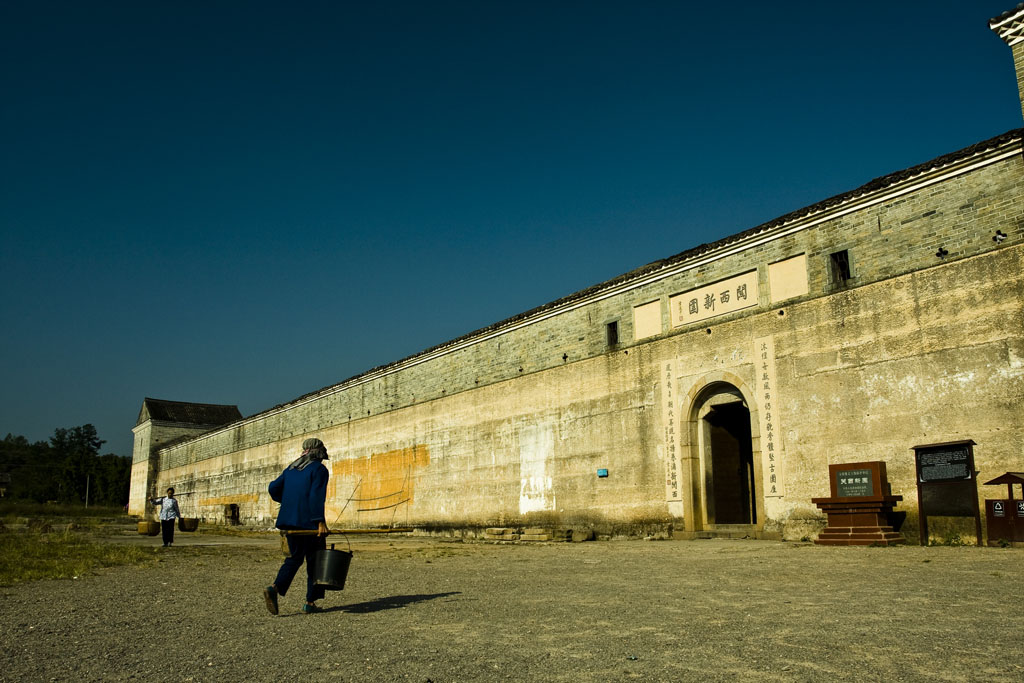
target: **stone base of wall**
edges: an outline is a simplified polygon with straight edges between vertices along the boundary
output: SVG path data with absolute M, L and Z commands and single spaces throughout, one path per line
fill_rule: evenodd
M 668 540 L 673 538 L 672 524 L 638 524 L 591 527 L 582 526 L 562 527 L 520 526 L 485 527 L 435 527 L 429 526 L 417 527 L 410 535 L 415 536 L 442 538 L 472 542 L 513 543 L 560 542 L 583 542 L 595 540 Z

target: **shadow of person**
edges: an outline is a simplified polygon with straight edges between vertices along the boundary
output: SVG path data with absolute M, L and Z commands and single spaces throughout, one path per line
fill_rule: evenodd
M 365 602 L 324 608 L 322 612 L 342 611 L 352 613 L 368 613 L 390 609 L 396 609 L 420 602 L 461 594 L 459 591 L 434 594 L 405 595 L 385 597 Z

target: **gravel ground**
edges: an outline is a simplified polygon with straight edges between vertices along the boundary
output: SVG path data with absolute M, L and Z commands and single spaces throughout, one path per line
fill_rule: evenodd
M 1024 680 L 1024 587 L 1021 550 L 965 547 L 826 548 L 805 544 L 726 540 L 519 545 L 467 544 L 394 537 L 352 537 L 354 557 L 345 591 L 327 593 L 321 614 L 300 614 L 304 583 L 298 579 L 275 618 L 265 610 L 260 590 L 273 579 L 281 559 L 277 537 L 253 539 L 179 534 L 174 548 L 153 550 L 162 560 L 153 566 L 112 568 L 77 580 L 40 582 L 0 588 L 0 681 L 272 681 L 295 679 L 354 681 L 676 681 L 721 680 L 816 681 L 822 680 L 899 681 Z M 138 537 L 120 541 L 153 544 L 153 539 Z

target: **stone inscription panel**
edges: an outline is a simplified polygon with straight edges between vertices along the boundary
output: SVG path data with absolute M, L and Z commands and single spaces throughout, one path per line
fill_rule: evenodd
M 837 497 L 859 497 L 870 496 L 874 493 L 872 471 L 869 469 L 855 469 L 853 470 L 840 470 L 835 473 L 836 479 L 836 492 Z
M 758 272 L 754 270 L 738 276 L 680 294 L 670 298 L 671 324 L 676 327 L 701 321 L 758 305 Z
M 636 340 L 640 340 L 661 334 L 662 330 L 662 308 L 661 301 L 657 300 L 643 305 L 634 307 L 633 311 L 634 323 L 634 336 Z
M 808 294 L 807 258 L 805 253 L 776 263 L 769 264 L 768 269 L 769 289 L 770 299 L 773 304 L 782 301 L 798 296 Z

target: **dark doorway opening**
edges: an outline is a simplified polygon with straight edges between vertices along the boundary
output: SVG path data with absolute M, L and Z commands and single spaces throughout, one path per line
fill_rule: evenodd
M 704 418 L 707 425 L 708 448 L 710 452 L 707 461 L 708 522 L 715 524 L 753 524 L 757 522 L 756 511 L 753 458 L 749 411 L 741 402 L 732 402 L 713 406 Z

